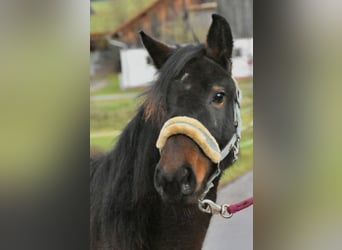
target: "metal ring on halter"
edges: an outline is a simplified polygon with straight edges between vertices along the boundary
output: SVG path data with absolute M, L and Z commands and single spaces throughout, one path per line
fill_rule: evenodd
M 227 204 L 223 204 L 221 208 L 221 213 L 220 213 L 222 217 L 227 218 L 227 219 L 232 217 L 233 215 L 233 213 L 231 213 L 228 211 L 229 205 Z

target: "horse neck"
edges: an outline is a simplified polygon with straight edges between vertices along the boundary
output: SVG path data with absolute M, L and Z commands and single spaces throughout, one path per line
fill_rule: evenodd
M 161 202 L 159 214 L 154 216 L 153 223 L 157 225 L 154 231 L 154 238 L 150 240 L 152 243 L 152 249 L 166 250 L 177 249 L 183 249 L 200 250 L 202 247 L 211 217 L 211 215 L 200 211 L 197 204 L 185 205 L 173 205 L 162 203 Z M 208 194 L 207 198 L 216 201 L 217 187 L 218 182 L 215 181 L 214 186 Z

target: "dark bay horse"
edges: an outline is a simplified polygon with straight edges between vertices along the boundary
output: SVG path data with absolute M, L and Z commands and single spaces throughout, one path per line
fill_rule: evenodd
M 194 250 L 201 249 L 212 216 L 199 210 L 198 201 L 217 165 L 208 157 L 197 143 L 186 135 L 176 134 L 168 137 L 161 151 L 157 150 L 156 143 L 164 123 L 171 118 L 184 116 L 195 119 L 205 126 L 222 150 L 235 132 L 233 104 L 236 97 L 237 87 L 231 75 L 231 61 L 233 42 L 230 26 L 223 17 L 214 13 L 205 44 L 172 47 L 154 39 L 141 32 L 141 39 L 159 72 L 158 81 L 146 92 L 146 99 L 122 133 L 114 149 L 99 157 L 91 159 L 91 188 L 90 221 L 91 249 L 143 250 Z M 234 154 L 230 152 L 221 161 L 220 165 L 223 169 L 231 165 L 234 160 Z M 213 181 L 214 186 L 206 196 L 215 202 L 219 177 Z

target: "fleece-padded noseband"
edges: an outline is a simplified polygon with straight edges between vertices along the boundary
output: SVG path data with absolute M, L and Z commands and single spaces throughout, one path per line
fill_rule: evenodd
M 211 161 L 215 163 L 219 163 L 221 159 L 221 155 L 219 146 L 215 139 L 203 124 L 196 119 L 185 116 L 179 116 L 172 118 L 167 121 L 162 128 L 158 139 L 156 145 L 159 150 L 163 148 L 168 138 L 173 135 L 180 134 L 186 135 L 196 142 L 198 146 L 202 149 L 205 154 Z

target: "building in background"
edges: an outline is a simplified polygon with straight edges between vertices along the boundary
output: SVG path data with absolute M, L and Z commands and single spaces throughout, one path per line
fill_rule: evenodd
M 91 57 L 93 73 L 111 71 L 121 72 L 120 79 L 120 86 L 124 88 L 140 86 L 152 82 L 156 72 L 151 63 L 146 52 L 142 47 L 138 33 L 142 29 L 148 34 L 169 44 L 194 42 L 197 38 L 201 43 L 205 41 L 207 31 L 211 21 L 211 14 L 217 13 L 225 17 L 231 25 L 233 34 L 235 39 L 235 45 L 233 55 L 233 74 L 237 77 L 250 77 L 253 72 L 253 35 L 252 0 L 219 0 L 215 1 L 209 0 L 156 0 L 133 17 L 106 34 L 94 34 L 91 37 L 91 43 L 93 51 Z M 97 46 L 102 47 L 101 51 L 96 49 Z
M 217 13 L 221 15 L 227 19 L 231 26 L 233 35 L 236 39 L 239 38 L 253 38 L 253 0 L 217 0 Z

